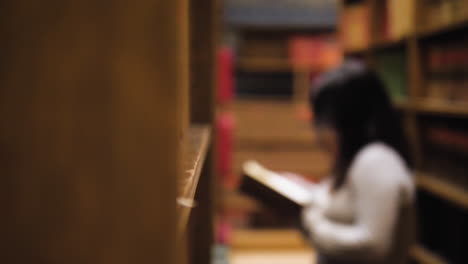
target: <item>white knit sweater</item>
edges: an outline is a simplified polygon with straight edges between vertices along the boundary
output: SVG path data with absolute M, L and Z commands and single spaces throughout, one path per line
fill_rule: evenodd
M 414 235 L 414 203 L 415 189 L 412 177 L 400 155 L 383 143 L 373 143 L 364 147 L 357 155 L 350 168 L 347 179 L 343 186 L 336 191 L 330 191 L 331 179 L 311 188 L 312 202 L 303 212 L 303 222 L 310 235 L 311 240 L 321 256 L 323 263 L 390 263 L 395 264 L 406 263 L 408 250 L 413 241 Z

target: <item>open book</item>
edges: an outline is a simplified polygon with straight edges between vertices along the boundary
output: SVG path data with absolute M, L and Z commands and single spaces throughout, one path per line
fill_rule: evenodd
M 243 164 L 243 176 L 240 188 L 241 191 L 264 203 L 265 205 L 277 210 L 284 214 L 299 215 L 303 207 L 310 203 L 311 197 L 311 186 L 313 184 L 300 176 L 290 173 L 280 173 L 274 172 L 265 168 L 255 161 L 248 161 Z

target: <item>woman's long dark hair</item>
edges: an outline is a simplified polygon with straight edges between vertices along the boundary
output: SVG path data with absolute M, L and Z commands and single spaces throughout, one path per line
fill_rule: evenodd
M 401 155 L 410 168 L 412 164 L 407 143 L 401 124 L 392 105 L 383 83 L 374 72 L 358 61 L 346 61 L 338 68 L 322 75 L 313 87 L 310 96 L 310 101 L 314 115 L 315 124 L 331 126 L 337 131 L 339 153 L 334 165 L 335 182 L 333 186 L 335 190 L 341 187 L 346 180 L 347 172 L 357 153 L 366 145 L 372 142 L 382 142 L 391 147 Z

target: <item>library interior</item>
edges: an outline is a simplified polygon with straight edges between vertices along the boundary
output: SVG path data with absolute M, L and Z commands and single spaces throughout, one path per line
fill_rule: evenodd
M 468 264 L 468 0 L 100 0 L 1 0 L 0 7 L 0 122 L 1 165 L 0 204 L 1 263 L 74 264 L 347 264 Z

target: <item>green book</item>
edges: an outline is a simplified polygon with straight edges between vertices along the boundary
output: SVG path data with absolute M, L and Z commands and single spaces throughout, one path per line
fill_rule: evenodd
M 404 51 L 396 50 L 398 51 L 387 51 L 376 56 L 377 61 L 376 66 L 376 70 L 379 76 L 384 83 L 393 101 L 405 101 L 407 98 L 407 76 L 406 57 Z

